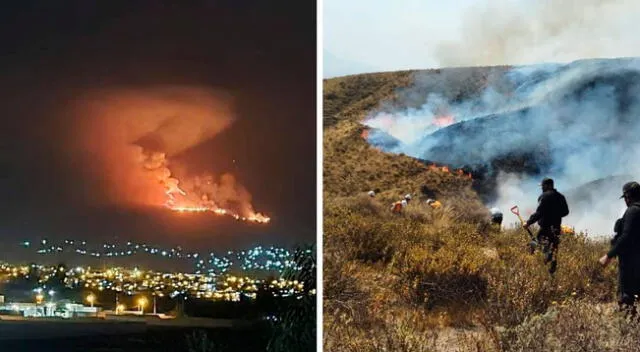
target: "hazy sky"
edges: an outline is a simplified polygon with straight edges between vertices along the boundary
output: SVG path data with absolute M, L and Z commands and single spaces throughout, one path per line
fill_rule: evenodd
M 339 76 L 345 69 L 351 73 L 360 73 L 360 66 L 380 71 L 431 67 L 436 65 L 431 47 L 443 39 L 454 39 L 461 23 L 461 15 L 464 9 L 477 1 L 471 0 L 444 1 L 424 0 L 399 0 L 395 1 L 377 0 L 354 0 L 350 1 L 334 0 L 324 0 L 324 24 L 323 32 L 324 50 L 339 59 L 352 62 L 345 68 L 331 59 L 324 67 L 324 76 L 331 76 L 335 71 Z
M 325 0 L 323 17 L 324 77 L 376 71 L 389 71 L 454 66 L 468 66 L 546 62 L 566 62 L 582 58 L 640 56 L 640 39 L 636 34 L 640 28 L 637 19 L 640 14 L 640 0 L 549 0 L 545 1 L 525 0 L 458 0 L 454 1 L 410 0 L 385 1 L 381 0 Z

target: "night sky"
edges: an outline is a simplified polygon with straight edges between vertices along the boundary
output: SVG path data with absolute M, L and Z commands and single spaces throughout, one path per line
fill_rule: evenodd
M 123 241 L 129 239 L 215 250 L 240 249 L 253 244 L 288 245 L 316 241 L 316 32 L 315 5 L 314 1 L 188 1 L 189 5 L 177 5 L 178 1 L 43 1 L 15 1 L 0 11 L 0 105 L 2 112 L 0 131 L 0 242 L 10 243 L 36 237 L 85 239 L 96 242 L 117 238 Z M 108 200 L 104 189 L 105 175 L 88 171 L 90 167 L 75 142 L 85 131 L 77 127 L 77 116 L 71 118 L 69 110 L 84 93 L 103 88 L 130 87 L 143 90 L 153 85 L 173 85 L 207 87 L 224 91 L 235 99 L 235 122 L 222 132 L 174 157 L 191 168 L 214 173 L 230 172 L 252 194 L 254 208 L 271 216 L 273 220 L 269 225 L 246 224 L 211 214 L 176 214 L 159 207 L 146 207 Z

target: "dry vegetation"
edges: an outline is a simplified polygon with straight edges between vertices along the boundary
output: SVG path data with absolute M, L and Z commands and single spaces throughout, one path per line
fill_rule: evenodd
M 468 179 L 452 174 L 430 170 L 413 158 L 386 154 L 368 146 L 361 136 L 362 127 L 357 123 L 382 100 L 394 100 L 398 87 L 406 87 L 411 83 L 412 71 L 347 77 L 325 81 L 324 183 L 324 347 L 326 351 L 537 351 L 638 351 L 639 326 L 613 311 L 617 268 L 613 265 L 603 270 L 596 261 L 607 249 L 608 243 L 591 241 L 581 235 L 563 238 L 559 256 L 559 268 L 553 279 L 547 272 L 540 255 L 531 255 L 526 251 L 527 237 L 520 229 L 499 231 L 485 222 L 487 215 Z M 417 195 L 401 216 L 389 212 L 390 203 L 409 192 Z M 424 203 L 428 194 L 436 194 L 445 207 L 435 210 Z M 378 188 L 383 192 L 375 198 L 369 198 L 364 192 Z
M 324 91 L 324 113 L 323 160 L 324 198 L 328 199 L 376 189 L 382 190 L 380 197 L 390 202 L 407 193 L 422 194 L 425 198 L 434 196 L 454 200 L 450 205 L 455 209 L 472 217 L 477 217 L 476 211 L 484 212 L 479 199 L 472 189 L 470 180 L 451 173 L 437 172 L 429 172 L 426 166 L 415 159 L 405 156 L 389 155 L 369 146 L 361 136 L 365 128 L 359 122 L 366 118 L 366 113 L 377 107 L 380 101 L 387 101 L 406 100 L 404 94 L 398 92 L 398 87 L 406 87 L 410 85 L 416 72 L 404 71 L 403 72 L 353 76 L 326 80 Z

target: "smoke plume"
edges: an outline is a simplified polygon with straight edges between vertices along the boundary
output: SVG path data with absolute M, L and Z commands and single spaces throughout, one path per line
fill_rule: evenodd
M 388 104 L 370 115 L 363 123 L 374 128 L 368 135 L 369 142 L 390 152 L 403 153 L 422 159 L 451 164 L 457 167 L 472 165 L 487 167 L 497 178 L 496 196 L 486 205 L 500 207 L 509 221 L 508 209 L 516 204 L 525 216 L 536 208 L 542 177 L 553 177 L 556 182 L 556 188 L 567 196 L 571 212 L 564 222 L 581 230 L 600 235 L 610 234 L 614 221 L 624 212 L 625 206 L 620 197 L 622 184 L 640 175 L 640 165 L 636 162 L 640 146 L 640 99 L 640 59 L 619 59 L 615 60 L 585 60 L 564 65 L 558 64 L 526 66 L 503 70 L 489 69 L 479 82 L 468 81 L 462 86 L 469 90 L 463 94 L 450 78 L 457 75 L 473 76 L 470 70 L 454 69 L 417 76 L 415 86 L 400 95 L 408 108 L 395 108 Z M 433 123 L 442 115 L 450 116 L 457 123 L 444 127 Z M 377 144 L 385 133 L 400 141 L 394 144 Z M 499 160 L 525 160 L 512 165 Z
M 453 66 L 504 65 L 513 64 L 519 65 L 546 62 L 568 62 L 584 58 L 607 58 L 640 56 L 640 39 L 635 33 L 636 19 L 640 13 L 640 2 L 632 0 L 559 0 L 542 1 L 530 0 L 489 0 L 473 6 L 463 17 L 459 40 L 440 43 L 436 48 L 434 56 L 442 67 Z
M 242 217 L 252 217 L 256 215 L 251 204 L 251 195 L 229 174 L 219 175 L 190 175 L 188 165 L 182 165 L 178 156 L 215 136 L 230 126 L 234 122 L 233 101 L 223 93 L 202 87 L 184 86 L 156 86 L 138 89 L 130 88 L 115 88 L 95 90 L 81 94 L 70 104 L 75 118 L 74 148 L 84 160 L 83 165 L 90 165 L 93 176 L 102 179 L 101 184 L 112 202 L 119 204 L 151 206 L 165 206 L 182 209 L 207 207 L 213 210 L 229 211 Z

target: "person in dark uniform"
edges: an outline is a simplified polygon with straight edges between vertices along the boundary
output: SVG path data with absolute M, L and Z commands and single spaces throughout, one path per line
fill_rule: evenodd
M 629 309 L 631 314 L 635 315 L 636 311 L 634 305 L 639 294 L 640 296 L 640 185 L 636 182 L 628 182 L 623 187 L 623 194 L 620 198 L 624 198 L 627 208 L 622 218 L 617 220 L 613 230 L 617 233 L 612 241 L 612 245 L 609 252 L 600 258 L 600 262 L 603 266 L 607 266 L 613 258 L 617 257 L 619 262 L 618 289 L 620 307 L 624 309 Z
M 489 210 L 491 217 L 491 223 L 497 225 L 500 229 L 503 219 L 503 213 L 498 208 L 494 207 Z
M 557 252 L 559 247 L 562 218 L 569 214 L 569 210 L 568 205 L 564 196 L 554 188 L 554 182 L 551 178 L 546 178 L 541 182 L 542 193 L 538 199 L 538 206 L 536 210 L 524 225 L 525 229 L 537 222 L 540 227 L 537 237 L 538 243 L 543 244 L 543 250 L 545 257 L 545 264 L 550 263 L 549 272 L 553 275 L 557 269 Z

